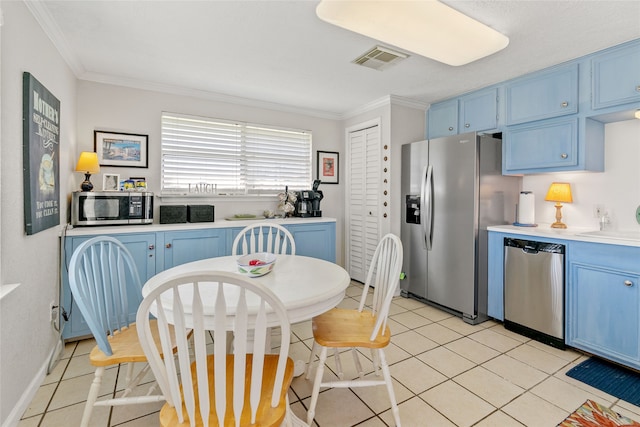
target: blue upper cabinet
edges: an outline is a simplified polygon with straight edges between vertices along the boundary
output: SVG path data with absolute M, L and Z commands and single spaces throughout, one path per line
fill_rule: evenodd
M 573 116 L 547 120 L 508 127 L 505 132 L 503 148 L 503 175 L 567 171 L 583 171 L 587 170 L 600 172 L 604 170 L 604 124 L 592 119 Z
M 456 99 L 451 100 L 431 105 L 428 111 L 428 130 L 427 128 L 428 139 L 432 139 L 445 136 L 454 135 L 458 133 L 458 100 Z
M 560 168 L 564 170 L 568 167 L 575 167 L 578 163 L 578 118 L 570 118 L 572 119 L 552 120 L 547 121 L 543 124 L 534 123 L 507 129 L 505 136 L 506 142 L 503 146 L 503 173 L 515 174 L 528 172 L 533 169 Z
M 567 171 L 593 171 L 600 172 L 604 170 L 604 123 L 632 119 L 634 110 L 640 110 L 640 38 L 563 64 L 542 70 L 448 100 L 433 104 L 427 112 L 427 135 L 429 139 L 473 131 L 503 132 L 503 174 L 512 175 Z
M 594 56 L 591 61 L 592 79 L 592 108 L 596 110 L 640 101 L 640 43 L 631 43 Z
M 512 125 L 572 114 L 578 113 L 578 64 L 575 63 L 532 74 L 522 78 L 516 79 L 506 84 L 505 88 L 506 116 L 506 125 Z
M 489 88 L 470 93 L 459 98 L 434 104 L 428 110 L 428 139 L 440 137 L 475 131 L 497 130 L 498 126 L 498 88 Z
M 482 90 L 463 96 L 459 100 L 459 132 L 463 133 L 475 131 L 484 131 L 497 129 L 498 125 L 498 88 L 491 88 Z

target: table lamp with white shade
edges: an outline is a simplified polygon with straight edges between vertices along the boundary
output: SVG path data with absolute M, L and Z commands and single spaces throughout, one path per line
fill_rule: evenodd
M 561 214 L 562 203 L 572 203 L 572 196 L 570 184 L 561 182 L 553 182 L 550 186 L 545 198 L 545 201 L 550 201 L 555 202 L 556 212 L 556 221 L 550 226 L 553 228 L 567 229 L 567 225 L 562 222 L 562 212 Z
M 97 153 L 93 152 L 81 152 L 80 156 L 77 163 L 75 170 L 77 172 L 81 172 L 85 174 L 85 181 L 82 182 L 81 187 L 82 191 L 88 192 L 93 190 L 93 185 L 90 181 L 91 174 L 95 174 L 99 172 L 100 168 Z

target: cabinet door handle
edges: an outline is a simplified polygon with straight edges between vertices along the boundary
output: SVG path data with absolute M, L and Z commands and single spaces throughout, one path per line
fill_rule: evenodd
M 633 286 L 633 282 L 630 280 L 626 280 L 623 282 L 625 286 L 629 287 Z
M 168 249 L 170 249 L 172 246 L 172 244 L 170 243 L 168 243 L 164 246 Z
M 153 250 L 155 249 L 155 245 L 151 244 L 151 246 L 150 244 L 148 248 L 149 250 Z
M 565 108 L 570 104 L 566 101 L 565 101 L 561 103 L 561 107 L 564 108 Z
M 636 86 L 636 91 L 639 92 L 640 92 L 640 85 Z
M 466 125 L 465 123 L 465 128 L 469 128 L 470 126 L 470 125 L 468 122 Z
M 562 153 L 560 157 L 563 159 L 564 159 L 568 158 L 568 154 L 566 153 Z
M 453 127 L 449 127 L 448 130 L 451 131 L 453 130 Z

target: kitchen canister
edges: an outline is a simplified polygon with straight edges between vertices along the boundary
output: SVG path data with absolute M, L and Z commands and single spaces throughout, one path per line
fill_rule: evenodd
M 521 191 L 519 197 L 517 225 L 526 226 L 535 226 L 535 198 L 533 192 L 529 191 Z

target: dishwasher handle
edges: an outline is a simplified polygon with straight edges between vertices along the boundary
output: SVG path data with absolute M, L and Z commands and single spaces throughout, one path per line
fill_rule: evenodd
M 565 254 L 565 245 L 555 243 L 551 243 L 532 241 L 520 239 L 506 238 L 504 240 L 504 247 L 510 247 L 517 248 L 528 254 L 536 254 L 540 252 L 563 254 Z

